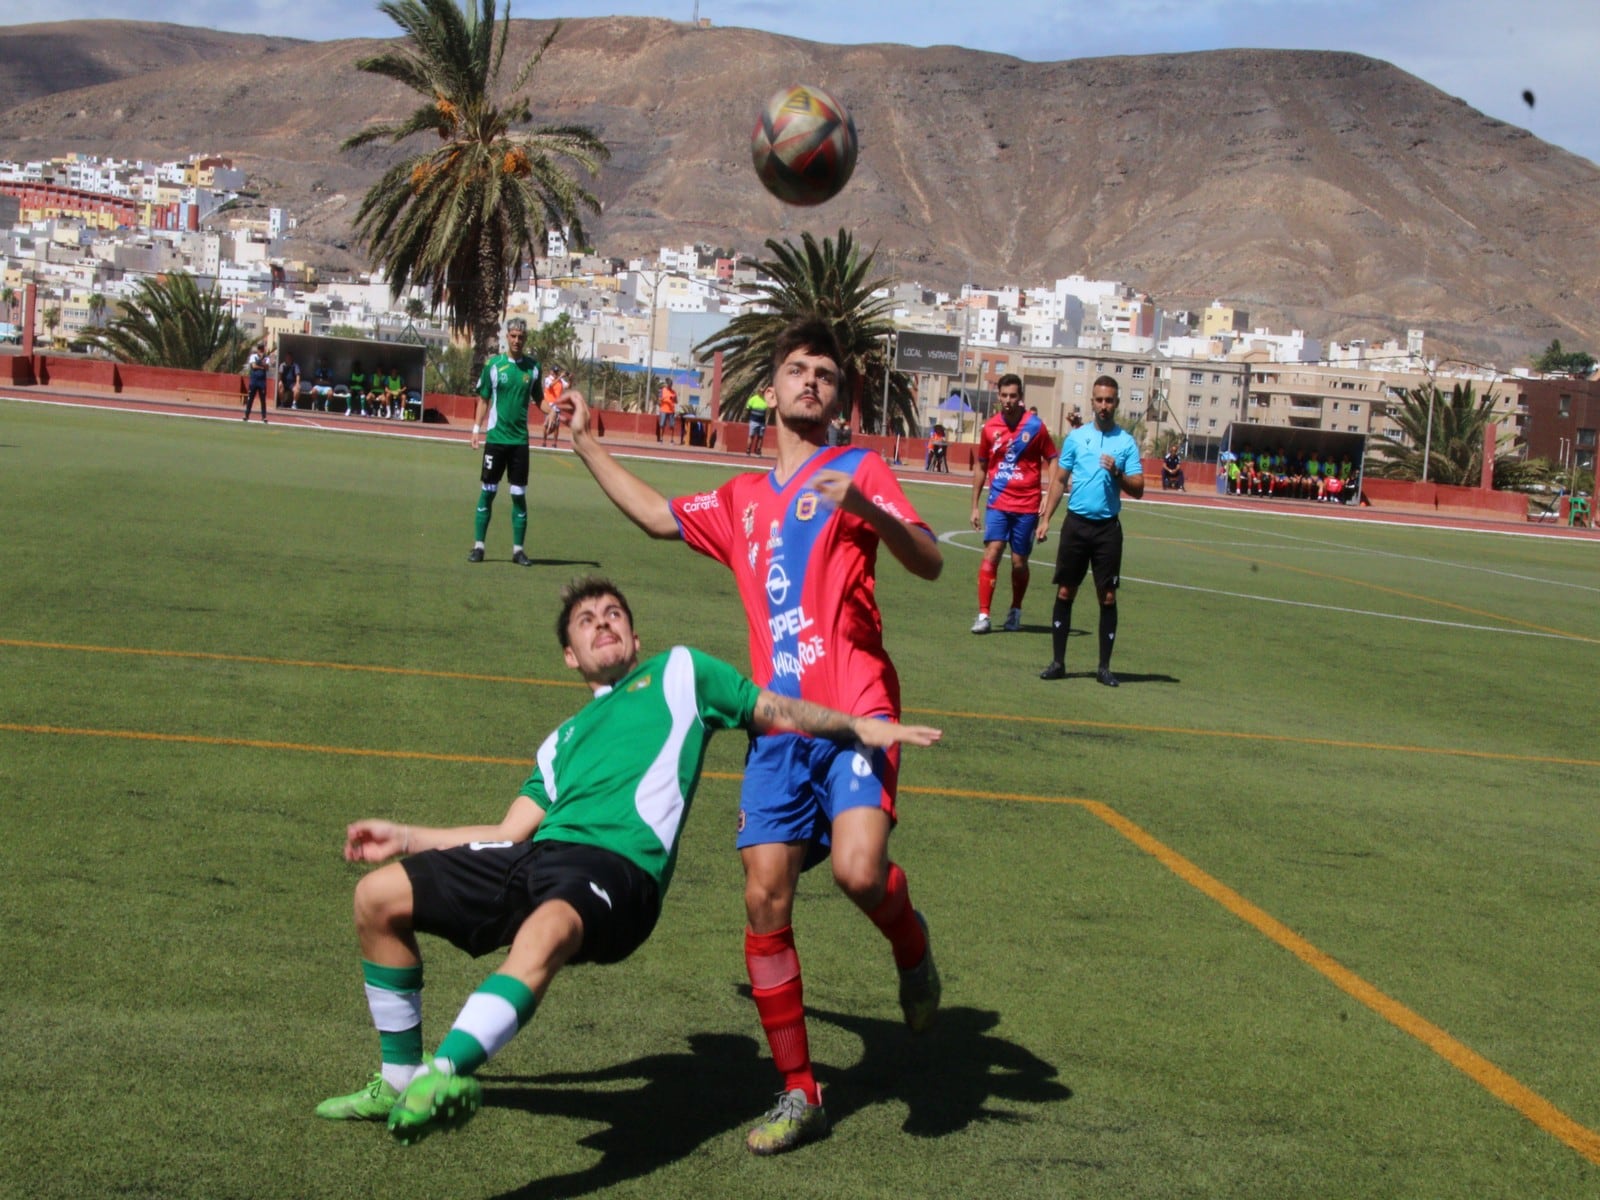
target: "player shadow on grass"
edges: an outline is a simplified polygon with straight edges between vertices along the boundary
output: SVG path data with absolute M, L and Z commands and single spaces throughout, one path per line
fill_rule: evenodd
M 596 1071 L 525 1076 L 484 1076 L 486 1106 L 518 1109 L 534 1118 L 554 1115 L 603 1125 L 578 1143 L 601 1154 L 600 1160 L 584 1170 L 532 1180 L 497 1200 L 543 1200 L 579 1196 L 647 1175 L 687 1158 L 709 1142 L 725 1142 L 714 1154 L 744 1155 L 740 1133 L 759 1118 L 759 1105 L 774 1083 L 770 1063 L 753 1037 L 700 1033 L 690 1037 L 688 1051 L 657 1054 Z M 1056 1080 L 1056 1069 L 1023 1047 L 991 1033 L 1000 1020 L 997 1012 L 964 1007 L 942 1009 L 934 1032 L 915 1038 L 897 1021 L 809 1009 L 811 1020 L 828 1022 L 858 1037 L 864 1050 L 857 1064 L 841 1069 L 817 1065 L 830 1122 L 836 1129 L 870 1106 L 887 1102 L 906 1105 L 905 1133 L 922 1139 L 949 1135 L 978 1122 L 1024 1123 L 1032 1118 L 1001 1103 L 1043 1104 L 1071 1099 L 1072 1089 Z M 631 1090 L 596 1086 L 638 1080 Z
M 534 567 L 552 567 L 571 568 L 578 567 L 589 568 L 597 570 L 601 569 L 602 565 L 598 560 L 580 560 L 560 558 L 543 558 L 530 556 L 530 565 Z M 511 565 L 512 558 L 508 555 L 501 557 L 486 556 L 485 564 L 498 564 Z
M 981 1121 L 1020 1125 L 1033 1118 L 1000 1102 L 1040 1104 L 1070 1100 L 1073 1090 L 1058 1080 L 1056 1068 L 1021 1045 L 991 1033 L 1001 1019 L 997 1011 L 959 1006 L 941 1009 L 934 1029 L 923 1036 L 911 1035 L 899 1021 L 807 1008 L 808 1020 L 828 1022 L 860 1038 L 863 1053 L 856 1065 L 840 1070 L 819 1069 L 828 1115 L 835 1128 L 871 1105 L 892 1102 L 908 1107 L 902 1130 L 913 1137 L 932 1138 L 953 1134 Z
M 753 1036 L 703 1033 L 690 1036 L 688 1050 L 651 1055 L 594 1071 L 522 1076 L 484 1076 L 486 1106 L 522 1110 L 531 1122 L 550 1115 L 603 1125 L 577 1143 L 601 1154 L 600 1160 L 584 1170 L 534 1179 L 524 1186 L 501 1194 L 498 1200 L 523 1200 L 584 1196 L 634 1178 L 645 1177 L 694 1153 L 702 1145 L 753 1124 L 759 1113 L 742 1109 L 726 1097 L 751 1097 L 753 1106 L 772 1089 L 773 1073 Z M 537 1124 L 530 1124 L 528 1144 L 538 1145 Z M 638 1083 L 632 1088 L 594 1086 L 630 1082 Z
M 1181 680 L 1177 677 L 1162 673 L 1150 673 L 1126 672 L 1113 663 L 1112 672 L 1121 685 L 1148 683 L 1161 683 L 1180 684 Z M 1076 671 L 1068 669 L 1065 675 L 1061 677 L 1062 681 L 1083 680 L 1095 680 L 1098 672 L 1094 669 Z

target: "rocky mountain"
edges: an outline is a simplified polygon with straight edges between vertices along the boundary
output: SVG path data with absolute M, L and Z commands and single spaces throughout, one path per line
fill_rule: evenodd
M 538 120 L 593 126 L 615 152 L 596 186 L 606 210 L 590 227 L 597 245 L 619 255 L 698 241 L 760 255 L 764 239 L 852 228 L 892 275 L 934 284 L 1039 284 L 1069 273 L 1130 281 L 1170 307 L 1199 307 L 1218 297 L 1250 311 L 1254 323 L 1301 327 L 1326 338 L 1387 337 L 1416 326 L 1463 357 L 1511 365 L 1550 341 L 1600 348 L 1600 167 L 1475 110 L 1387 63 L 1347 53 L 1232 51 L 1035 63 L 955 47 L 831 46 L 736 28 L 699 28 L 657 19 L 604 17 L 568 21 L 529 86 Z M 395 151 L 339 152 L 340 141 L 367 123 L 410 111 L 402 89 L 353 68 L 379 41 L 304 42 L 131 22 L 75 22 L 0 29 L 0 156 L 35 158 L 68 151 L 164 158 L 199 152 L 227 154 L 245 167 L 261 202 L 286 205 L 300 218 L 295 254 L 331 268 L 365 265 L 349 234 L 354 207 Z M 842 196 L 818 209 L 788 209 L 763 193 L 749 167 L 748 134 L 764 98 L 790 81 L 824 85 L 853 109 L 862 157 Z M 508 64 L 521 64 L 550 24 L 516 21 Z

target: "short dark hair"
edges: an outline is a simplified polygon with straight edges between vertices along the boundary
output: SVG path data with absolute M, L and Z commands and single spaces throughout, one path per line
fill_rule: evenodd
M 1094 388 L 1105 386 L 1109 386 L 1114 393 L 1119 393 L 1120 389 L 1118 381 L 1112 376 L 1102 374 L 1094 380 L 1091 386 L 1091 393 Z
M 798 319 L 781 330 L 775 339 L 771 363 L 774 375 L 785 360 L 798 349 L 830 358 L 842 375 L 844 371 L 843 354 L 832 326 L 820 317 Z
M 1014 373 L 1009 373 L 1000 377 L 996 385 L 996 392 L 1001 391 L 1010 386 L 1015 385 L 1018 389 L 1020 397 L 1024 389 L 1023 381 L 1020 376 Z
M 583 601 L 599 597 L 610 596 L 616 598 L 632 625 L 633 615 L 629 605 L 621 590 L 607 578 L 587 576 L 574 579 L 564 586 L 560 594 L 561 606 L 556 623 L 556 631 L 561 648 L 566 649 L 570 646 L 569 624 L 574 608 Z

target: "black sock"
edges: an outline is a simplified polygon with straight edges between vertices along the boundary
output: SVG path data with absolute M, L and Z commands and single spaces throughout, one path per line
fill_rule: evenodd
M 1053 661 L 1063 664 L 1067 639 L 1070 631 L 1070 623 L 1072 607 L 1072 600 L 1059 598 L 1059 594 L 1053 606 L 1052 619 L 1052 641 Z
M 1113 604 L 1108 606 L 1102 606 L 1100 610 L 1099 627 L 1099 667 L 1108 669 L 1111 657 L 1117 625 L 1117 606 Z

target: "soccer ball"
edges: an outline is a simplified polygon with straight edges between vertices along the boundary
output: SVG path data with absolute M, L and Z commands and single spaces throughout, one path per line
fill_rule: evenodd
M 856 129 L 848 111 L 826 91 L 801 84 L 778 91 L 766 104 L 751 135 L 752 160 L 758 177 L 767 190 L 787 204 L 811 206 L 823 203 L 838 194 L 848 182 L 855 165 L 857 153 Z

